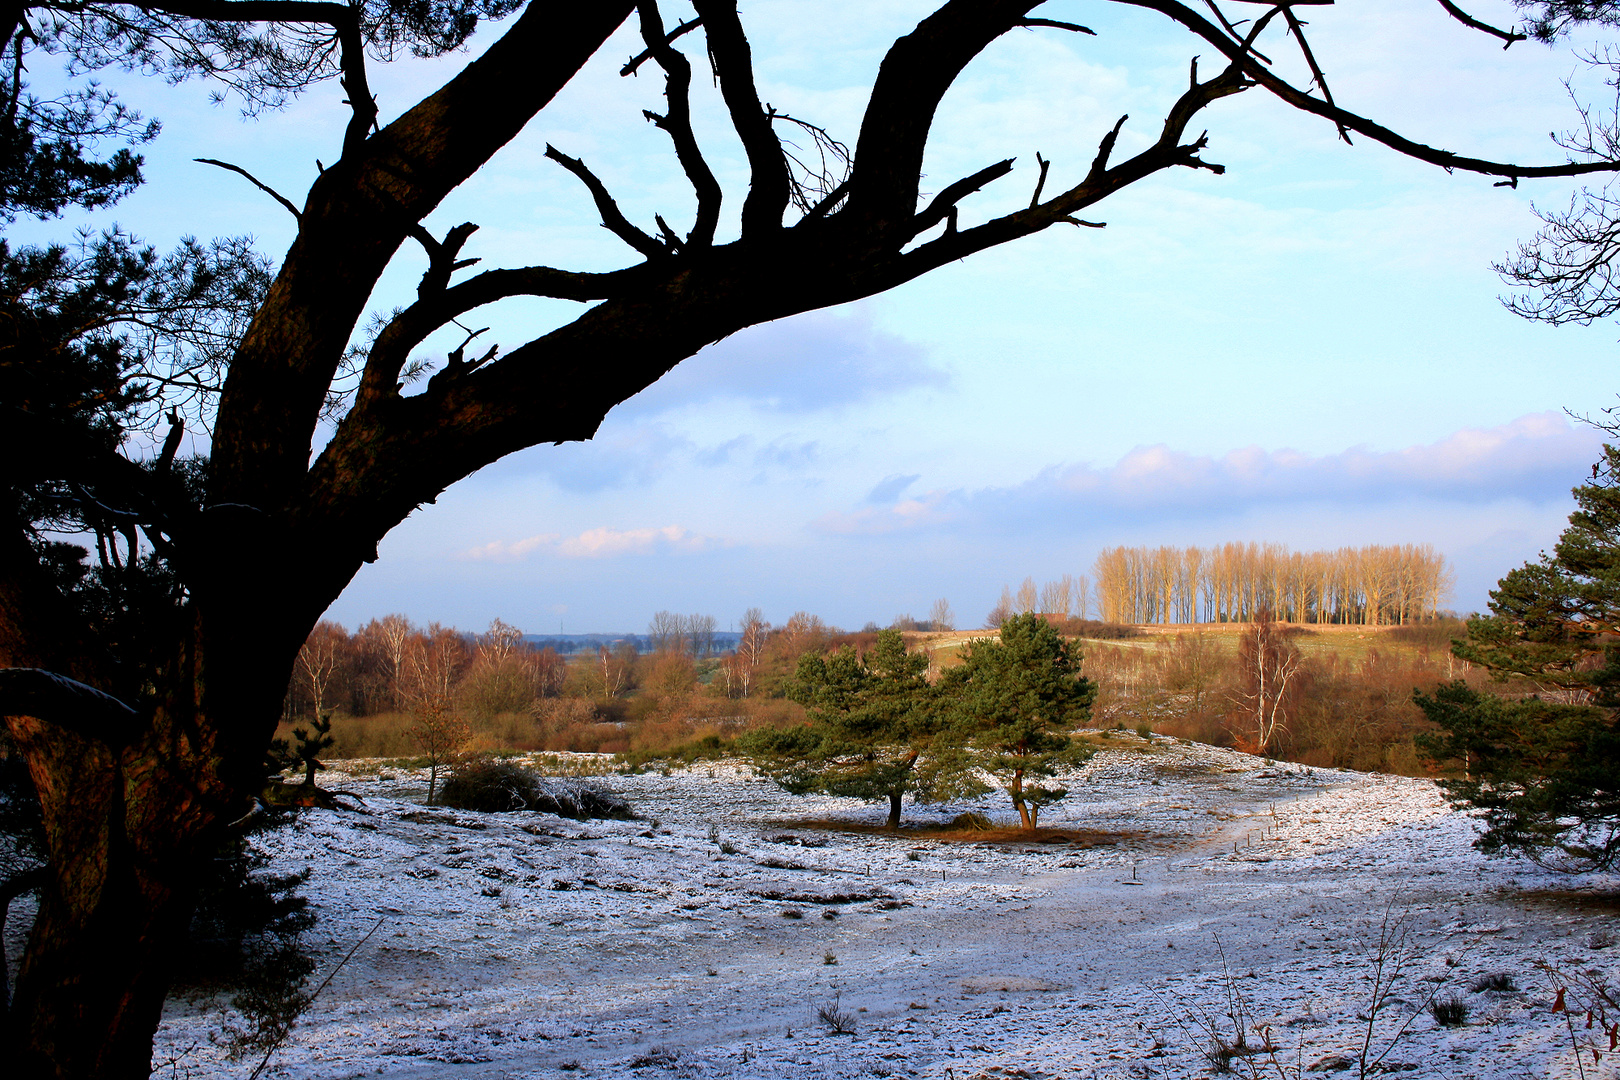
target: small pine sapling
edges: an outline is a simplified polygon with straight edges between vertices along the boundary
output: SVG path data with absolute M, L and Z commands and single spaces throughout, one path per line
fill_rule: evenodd
M 316 788 L 315 771 L 324 771 L 326 767 L 319 759 L 320 755 L 335 744 L 335 740 L 331 735 L 331 713 L 325 713 L 316 718 L 311 724 L 312 732 L 302 727 L 295 728 L 293 732 L 296 744 L 291 756 L 304 770 L 303 787 Z

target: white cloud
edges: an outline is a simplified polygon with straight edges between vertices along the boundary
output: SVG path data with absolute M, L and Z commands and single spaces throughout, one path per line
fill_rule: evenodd
M 571 537 L 563 537 L 557 534 L 539 534 L 514 541 L 496 541 L 461 552 L 463 559 L 502 562 L 521 561 L 540 551 L 571 559 L 591 559 L 627 555 L 643 555 L 701 551 L 717 545 L 715 538 L 694 533 L 679 525 L 664 526 L 618 530 L 605 526 L 587 530 Z

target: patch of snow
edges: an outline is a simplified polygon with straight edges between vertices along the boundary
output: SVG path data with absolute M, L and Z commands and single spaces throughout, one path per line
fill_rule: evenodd
M 479 815 L 419 806 L 422 777 L 375 779 L 334 767 L 328 786 L 365 796 L 362 812 L 310 810 L 265 841 L 279 871 L 310 867 L 321 978 L 380 920 L 380 928 L 335 978 L 274 1061 L 269 1076 L 328 1079 L 355 1076 L 844 1078 L 849 1077 L 1188 1077 L 1209 1073 L 1207 1027 L 1232 1036 L 1231 1001 L 1240 997 L 1249 1023 L 1266 1028 L 1289 1070 L 1359 1053 L 1376 942 L 1387 919 L 1401 921 L 1411 950 L 1392 1004 L 1371 1021 L 1373 1051 L 1416 1077 L 1613 1077 L 1610 1060 L 1578 1067 L 1537 961 L 1615 977 L 1614 923 L 1608 911 L 1550 897 L 1554 889 L 1614 890 L 1614 878 L 1557 878 L 1524 861 L 1486 860 L 1471 847 L 1474 826 L 1429 781 L 1286 766 L 1199 744 L 1124 738 L 1063 780 L 1072 794 L 1043 813 L 1043 824 L 1104 834 L 1098 844 L 948 844 L 914 834 L 815 831 L 794 822 L 829 817 L 879 825 L 883 810 L 847 799 L 789 796 L 738 763 L 702 764 L 684 771 L 603 778 L 644 820 L 575 822 L 533 813 Z M 175 1075 L 246 1076 L 252 1065 L 226 1063 L 208 1041 L 218 1011 L 174 1001 L 159 1033 L 157 1059 L 176 1058 Z M 971 810 L 1007 820 L 1006 797 L 907 810 L 908 821 L 942 821 Z M 1473 1008 L 1463 1028 L 1440 1028 L 1422 1008 L 1434 991 L 1460 994 Z M 1511 972 L 1519 994 L 1468 992 L 1479 975 Z M 834 1034 L 816 1015 L 829 1004 L 854 1017 L 855 1034 Z

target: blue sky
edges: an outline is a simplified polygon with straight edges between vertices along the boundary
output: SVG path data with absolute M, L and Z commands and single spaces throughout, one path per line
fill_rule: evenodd
M 350 626 L 391 611 L 473 628 L 498 615 L 530 632 L 640 630 L 656 609 L 713 613 L 723 627 L 757 604 L 776 622 L 802 608 L 849 627 L 950 601 L 962 625 L 977 625 L 1007 583 L 1088 572 L 1097 550 L 1112 545 L 1280 541 L 1301 549 L 1373 543 L 1433 542 L 1457 568 L 1456 609 L 1479 609 L 1493 580 L 1554 540 L 1601 440 L 1560 411 L 1593 412 L 1614 401 L 1616 328 L 1532 326 L 1502 310 L 1491 264 L 1536 229 L 1530 205 L 1562 206 L 1569 182 L 1524 183 L 1515 191 L 1406 160 L 1364 139 L 1345 147 L 1329 126 L 1250 91 L 1206 111 L 1211 159 L 1229 171 L 1159 174 L 1088 211 L 1106 230 L 1058 229 L 950 267 L 878 298 L 745 331 L 697 356 L 610 416 L 593 443 L 532 449 L 480 472 L 398 527 L 329 614 Z M 926 163 L 927 191 L 1009 155 L 1017 169 L 962 206 L 967 223 L 1028 201 L 1037 151 L 1054 161 L 1051 184 L 1076 182 L 1102 134 L 1127 112 L 1120 154 L 1150 142 L 1202 45 L 1149 12 L 1056 0 L 1038 14 L 1089 24 L 1098 36 L 1018 31 L 973 63 L 940 110 Z M 1339 102 L 1419 140 L 1469 154 L 1539 163 L 1563 160 L 1546 135 L 1576 119 L 1561 80 L 1600 105 L 1614 97 L 1568 48 L 1497 44 L 1452 22 L 1434 2 L 1375 0 L 1311 9 L 1311 40 Z M 542 155 L 547 141 L 599 171 L 632 219 L 649 226 L 656 211 L 684 231 L 693 200 L 664 139 L 639 112 L 658 105 L 660 80 L 616 76 L 638 43 L 622 32 L 536 122 L 429 220 L 437 232 L 465 219 L 482 225 L 466 252 L 492 264 L 604 269 L 629 262 L 629 251 L 599 227 L 582 187 Z M 118 209 L 121 222 L 161 246 L 184 234 L 252 233 L 274 255 L 291 240 L 291 218 L 236 177 L 190 162 L 199 155 L 235 161 L 300 202 L 320 158 L 334 158 L 344 116 L 336 86 L 319 87 L 282 112 L 247 123 L 202 93 L 123 78 L 108 78 L 166 127 L 148 151 L 150 184 Z M 888 43 L 932 8 L 926 0 L 743 0 L 764 99 L 853 143 L 866 90 Z M 746 186 L 743 158 L 707 79 L 696 79 L 697 132 L 736 211 Z M 396 65 L 373 75 L 385 120 L 445 78 L 465 57 Z M 475 315 L 507 349 L 578 311 L 577 305 L 534 300 Z M 415 285 L 422 257 L 404 250 L 376 300 L 386 310 Z M 1281 36 L 1268 32 L 1269 54 L 1303 85 Z M 1472 13 L 1506 25 L 1513 9 L 1490 2 Z

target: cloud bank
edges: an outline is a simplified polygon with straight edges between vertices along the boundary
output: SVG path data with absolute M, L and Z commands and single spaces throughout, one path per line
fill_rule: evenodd
M 1053 466 L 1021 485 L 972 491 L 937 489 L 907 498 L 867 498 L 868 505 L 822 515 L 813 528 L 830 534 L 875 535 L 929 528 L 992 526 L 1025 529 L 1232 515 L 1290 504 L 1380 505 L 1412 500 L 1478 505 L 1511 499 L 1539 503 L 1565 498 L 1596 458 L 1602 436 L 1554 411 L 1526 416 L 1493 428 L 1466 429 L 1431 444 L 1384 452 L 1361 447 L 1318 457 L 1287 449 L 1269 451 L 1253 445 L 1218 456 L 1189 454 L 1161 444 L 1134 449 L 1111 466 L 1077 465 Z M 892 488 L 898 477 L 882 481 L 872 493 L 899 496 L 904 487 Z

